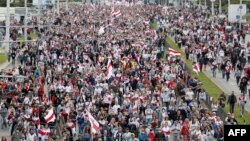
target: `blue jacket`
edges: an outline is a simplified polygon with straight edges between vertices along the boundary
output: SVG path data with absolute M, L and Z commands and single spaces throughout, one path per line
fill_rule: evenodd
M 138 137 L 139 139 L 139 141 L 147 141 L 148 139 L 147 134 L 145 133 L 140 133 Z

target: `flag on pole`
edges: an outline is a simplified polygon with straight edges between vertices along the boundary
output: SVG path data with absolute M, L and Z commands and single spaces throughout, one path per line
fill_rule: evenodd
M 107 67 L 106 76 L 108 80 L 112 75 L 112 68 L 113 70 L 112 65 L 111 59 L 108 59 Z
M 48 139 L 48 138 L 50 134 L 50 129 L 49 128 L 47 129 L 38 129 L 37 132 L 39 138 L 44 139 Z
M 168 51 L 170 55 L 176 56 L 180 56 L 181 54 L 181 52 L 179 51 L 177 51 L 171 48 L 169 48 Z
M 87 115 L 90 123 L 91 125 L 91 132 L 95 134 L 99 131 L 100 127 L 99 123 L 97 122 L 91 114 L 91 112 L 90 114 L 87 110 Z
M 117 17 L 121 16 L 121 11 L 119 9 L 118 11 L 112 12 L 111 15 L 115 17 Z
M 48 112 L 48 113 L 45 117 L 46 124 L 47 123 L 56 121 L 55 120 L 55 115 L 52 107 Z
M 200 71 L 199 65 L 196 63 L 193 65 L 193 71 L 197 73 L 197 75 Z

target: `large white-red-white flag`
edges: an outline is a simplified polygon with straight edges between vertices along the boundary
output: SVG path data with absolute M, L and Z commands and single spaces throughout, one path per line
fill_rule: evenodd
M 37 132 L 39 138 L 44 139 L 48 139 L 48 138 L 50 134 L 50 129 L 49 128 L 47 129 L 38 129 Z
M 197 73 L 201 72 L 200 71 L 199 65 L 197 63 L 193 65 L 193 71 Z
M 95 134 L 98 133 L 99 129 L 100 129 L 100 125 L 99 124 L 94 118 L 91 114 L 91 112 L 90 114 L 87 110 L 87 113 L 88 119 L 91 125 L 91 132 Z
M 176 56 L 180 56 L 181 54 L 181 52 L 179 51 L 177 51 L 171 48 L 169 48 L 168 51 L 170 55 Z
M 117 17 L 121 16 L 121 11 L 119 10 L 117 11 L 115 11 L 111 13 L 112 16 Z
M 56 118 L 55 119 L 55 115 L 52 107 L 48 112 L 49 113 L 45 116 L 45 120 L 47 122 L 45 123 L 54 122 Z
M 108 59 L 108 62 L 106 68 L 107 66 L 106 74 L 106 78 L 109 79 L 112 75 L 113 72 L 111 71 L 113 71 L 111 59 Z

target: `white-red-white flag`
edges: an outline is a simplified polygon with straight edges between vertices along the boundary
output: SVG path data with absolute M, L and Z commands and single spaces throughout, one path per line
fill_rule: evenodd
M 52 107 L 48 112 L 49 113 L 45 116 L 45 120 L 47 122 L 45 123 L 54 122 L 56 118 L 55 119 L 55 115 Z
M 48 138 L 50 134 L 50 129 L 49 128 L 47 129 L 38 129 L 37 132 L 39 138 L 44 139 L 48 139 Z
M 132 44 L 131 46 L 134 47 L 139 48 L 143 47 L 139 44 Z
M 112 76 L 113 72 L 111 71 L 113 71 L 111 59 L 108 59 L 107 67 L 106 74 L 107 79 L 108 79 Z
M 171 48 L 169 48 L 168 51 L 170 55 L 176 56 L 180 56 L 181 54 L 181 52 L 179 51 L 177 51 Z
M 90 114 L 87 110 L 87 113 L 88 119 L 91 125 L 91 132 L 95 134 L 98 133 L 99 129 L 100 129 L 100 125 L 99 124 L 94 118 L 91 114 L 91 112 Z
M 163 127 L 162 130 L 165 135 L 170 135 L 171 133 L 170 128 L 168 127 Z
M 117 17 L 121 16 L 121 11 L 119 9 L 118 11 L 112 12 L 111 15 L 115 17 Z
M 200 71 L 199 65 L 197 63 L 193 65 L 193 71 L 197 73 L 201 72 Z

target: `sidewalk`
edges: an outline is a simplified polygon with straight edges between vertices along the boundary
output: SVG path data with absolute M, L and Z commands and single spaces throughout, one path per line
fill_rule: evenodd
M 223 91 L 224 91 L 225 94 L 230 95 L 233 90 L 235 94 L 238 98 L 241 94 L 241 93 L 238 86 L 237 87 L 235 76 L 234 78 L 234 73 L 235 72 L 231 73 L 229 81 L 227 83 L 226 79 L 222 79 L 222 73 L 217 71 L 216 77 L 215 79 L 212 75 L 212 72 L 210 68 L 208 67 L 207 66 L 207 70 L 202 72 L 214 83 Z M 250 99 L 247 93 L 247 102 L 245 106 L 245 108 L 249 113 L 250 111 Z
M 9 133 L 9 128 L 5 129 L 0 129 L 0 137 L 1 139 L 4 135 L 7 139 L 7 141 L 10 141 L 11 140 L 10 131 Z
M 208 65 L 206 71 L 203 70 L 203 73 L 215 84 L 227 95 L 230 95 L 234 90 L 234 93 L 237 97 L 238 98 L 241 94 L 240 90 L 236 83 L 236 80 L 234 76 L 234 72 L 232 73 L 231 73 L 229 81 L 227 83 L 226 79 L 222 79 L 222 73 L 217 70 L 216 74 L 216 78 L 215 79 L 212 75 L 212 72 L 209 66 Z M 247 93 L 247 102 L 245 106 L 245 110 L 249 112 L 250 112 L 250 96 L 249 98 Z M 184 48 L 181 48 L 183 52 L 185 52 Z M 174 42 L 174 38 L 172 37 L 171 38 Z

